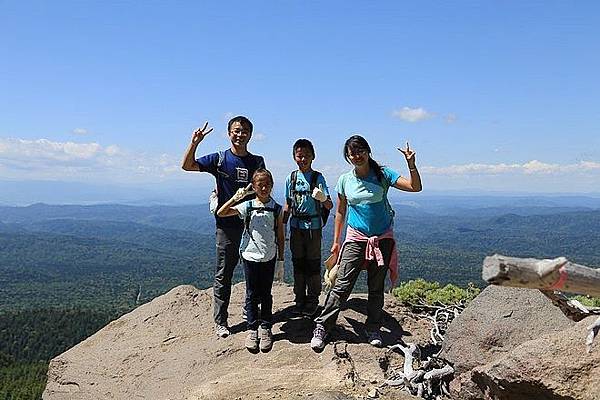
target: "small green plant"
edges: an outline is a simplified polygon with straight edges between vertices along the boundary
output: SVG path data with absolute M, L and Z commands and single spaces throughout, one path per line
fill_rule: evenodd
M 596 297 L 587 296 L 581 295 L 577 295 L 572 297 L 572 299 L 578 300 L 580 303 L 587 307 L 600 307 L 600 298 Z
M 401 304 L 408 305 L 415 305 L 419 304 L 436 305 L 443 304 L 447 305 L 459 303 L 461 301 L 468 302 L 475 298 L 481 290 L 470 283 L 465 289 L 452 284 L 448 284 L 443 287 L 437 282 L 430 282 L 423 279 L 419 279 L 406 282 L 402 282 L 397 288 L 393 289 L 393 294 Z

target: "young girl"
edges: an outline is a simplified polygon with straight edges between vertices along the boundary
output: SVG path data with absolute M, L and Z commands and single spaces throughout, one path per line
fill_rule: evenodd
M 249 331 L 245 343 L 246 348 L 252 352 L 262 351 L 267 353 L 272 347 L 272 297 L 271 292 L 274 276 L 276 259 L 282 268 L 285 242 L 281 208 L 271 197 L 271 193 L 273 186 L 273 179 L 271 173 L 265 169 L 259 169 L 252 175 L 252 183 L 245 188 L 239 189 L 232 198 L 225 203 L 217 212 L 219 217 L 233 216 L 238 215 L 244 222 L 244 232 L 240 249 L 240 254 L 243 261 L 246 283 L 246 300 L 247 322 Z M 255 193 L 257 198 L 234 205 L 249 195 Z M 261 320 L 258 319 L 258 307 L 260 303 Z
M 371 149 L 365 139 L 357 134 L 347 139 L 343 150 L 345 159 L 353 166 L 352 170 L 340 176 L 336 188 L 338 196 L 334 229 L 334 237 L 331 253 L 338 259 L 339 268 L 334 286 L 328 294 L 322 313 L 315 319 L 316 325 L 311 342 L 311 347 L 316 351 L 324 350 L 326 333 L 334 326 L 341 307 L 348 298 L 361 270 L 366 267 L 368 274 L 368 284 L 367 327 L 370 345 L 382 346 L 380 331 L 384 298 L 384 282 L 389 267 L 391 281 L 395 280 L 397 273 L 396 253 L 392 226 L 393 222 L 393 212 L 387 198 L 387 193 L 390 186 L 404 191 L 417 192 L 421 190 L 421 180 L 415 164 L 415 154 L 407 145 L 406 149 L 398 149 L 404 156 L 408 165 L 410 178 L 404 178 L 392 169 L 380 166 L 371 156 Z M 344 222 L 348 222 L 345 241 L 340 247 L 341 233 Z

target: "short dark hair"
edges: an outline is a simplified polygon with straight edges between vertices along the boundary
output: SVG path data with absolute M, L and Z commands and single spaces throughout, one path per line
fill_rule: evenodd
M 311 151 L 313 158 L 316 156 L 315 151 L 313 145 L 311 141 L 307 139 L 299 139 L 294 143 L 293 148 L 293 150 L 292 155 L 295 156 L 295 153 L 297 149 L 301 148 L 305 148 Z
M 274 187 L 274 182 L 273 177 L 270 171 L 264 168 L 259 168 L 253 173 L 252 178 L 252 183 L 254 183 L 255 179 L 256 178 L 260 175 L 266 175 L 269 179 L 272 187 L 273 185 Z
M 253 125 L 252 123 L 247 117 L 243 116 L 237 116 L 229 120 L 228 125 L 228 132 L 230 132 L 231 128 L 231 127 L 235 122 L 239 122 L 244 128 L 248 129 L 251 134 L 253 131 Z

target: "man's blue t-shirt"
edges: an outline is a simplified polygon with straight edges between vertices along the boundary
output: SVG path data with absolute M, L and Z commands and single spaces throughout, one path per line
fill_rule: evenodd
M 262 168 L 266 168 L 263 157 L 248 153 L 245 157 L 240 157 L 232 153 L 230 148 L 223 152 L 224 157 L 222 165 L 217 170 L 217 166 L 219 158 L 219 153 L 212 153 L 201 157 L 196 160 L 200 168 L 200 171 L 207 172 L 215 176 L 218 198 L 218 208 L 229 200 L 238 189 L 247 186 L 251 181 L 252 176 L 257 169 Z M 217 227 L 243 227 L 243 222 L 236 216 L 222 218 L 215 215 Z
M 296 177 L 296 198 L 292 200 L 291 173 L 286 179 L 286 184 L 285 193 L 286 199 L 290 199 L 291 202 L 297 206 L 295 211 L 301 215 L 315 215 L 315 217 L 308 219 L 300 219 L 293 216 L 290 219 L 290 225 L 292 228 L 305 229 L 318 229 L 322 228 L 322 219 L 317 215 L 316 204 L 317 200 L 313 199 L 310 187 L 310 182 L 312 181 L 315 171 L 311 171 L 304 173 L 298 170 Z M 325 195 L 329 196 L 328 188 L 322 174 L 321 173 L 316 182 L 317 186 L 321 185 Z
M 346 198 L 348 206 L 347 219 L 347 224 L 353 228 L 370 237 L 382 234 L 390 228 L 393 222 L 393 212 L 387 200 L 387 194 L 389 187 L 393 185 L 401 175 L 390 168 L 382 167 L 383 177 L 384 182 L 379 182 L 373 170 L 366 178 L 360 178 L 355 175 L 354 169 L 340 176 L 335 189 L 338 193 Z

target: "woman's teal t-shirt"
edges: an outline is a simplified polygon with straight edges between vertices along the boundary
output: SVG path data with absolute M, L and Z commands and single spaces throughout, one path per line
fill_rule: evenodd
M 390 228 L 393 222 L 393 212 L 387 200 L 387 194 L 389 187 L 393 185 L 401 175 L 397 172 L 387 167 L 382 167 L 383 177 L 384 182 L 379 182 L 373 170 L 366 178 L 360 178 L 355 175 L 354 169 L 340 176 L 335 189 L 338 193 L 346 198 L 348 206 L 347 219 L 347 224 L 353 228 L 358 230 L 367 236 L 376 236 L 382 234 Z

